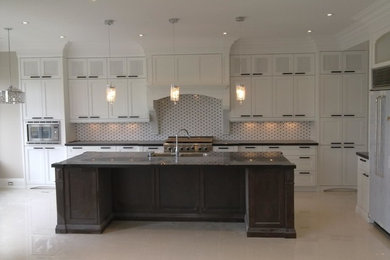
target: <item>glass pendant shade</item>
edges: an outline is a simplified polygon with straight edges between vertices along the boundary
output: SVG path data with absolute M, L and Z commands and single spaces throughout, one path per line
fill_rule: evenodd
M 177 86 L 173 84 L 172 84 L 170 88 L 170 100 L 176 103 L 177 102 L 179 101 L 180 90 L 179 86 Z
M 106 94 L 106 99 L 108 103 L 113 104 L 115 102 L 116 98 L 116 88 L 110 84 L 107 85 Z
M 241 104 L 245 99 L 246 93 L 246 89 L 244 85 L 242 84 L 237 84 L 236 87 L 236 96 L 237 102 L 238 100 Z

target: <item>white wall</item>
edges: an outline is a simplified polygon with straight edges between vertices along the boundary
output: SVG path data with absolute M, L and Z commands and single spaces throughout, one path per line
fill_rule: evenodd
M 0 104 L 0 178 L 24 178 L 23 169 L 23 161 L 22 138 L 21 114 L 21 105 L 12 105 Z M 0 52 L 0 89 L 3 90 L 9 87 L 8 61 L 8 52 Z M 12 85 L 15 87 L 19 87 L 18 78 L 18 69 L 17 58 L 15 52 L 11 52 L 12 76 Z

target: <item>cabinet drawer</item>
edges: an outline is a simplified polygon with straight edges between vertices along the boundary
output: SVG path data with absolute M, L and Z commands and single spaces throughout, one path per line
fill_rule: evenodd
M 164 150 L 163 146 L 144 146 L 143 148 L 142 146 L 142 151 L 145 152 L 164 152 Z
M 296 170 L 310 171 L 315 170 L 316 165 L 316 161 L 315 156 L 304 155 L 300 156 L 294 155 L 289 155 L 291 156 L 286 156 L 286 157 L 288 160 L 296 165 Z
M 316 183 L 316 176 L 315 171 L 310 171 L 296 170 L 294 171 L 295 177 L 295 186 L 314 186 Z
M 254 146 L 248 145 L 250 146 L 238 146 L 238 152 L 262 152 L 263 150 L 263 146 Z
M 238 152 L 238 146 L 213 146 L 213 152 Z
M 366 159 L 359 156 L 358 157 L 358 169 L 363 172 L 368 173 L 369 171 L 369 160 Z
M 135 146 L 118 146 L 117 149 L 117 151 L 124 152 L 141 152 L 142 150 L 141 148 L 143 147 Z
M 262 150 L 266 152 L 271 151 L 281 151 L 285 156 L 292 155 L 316 155 L 316 147 L 314 146 L 280 146 L 274 145 L 276 146 L 265 146 Z

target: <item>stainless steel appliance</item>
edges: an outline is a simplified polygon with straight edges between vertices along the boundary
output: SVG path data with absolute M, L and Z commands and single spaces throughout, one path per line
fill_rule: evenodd
M 206 153 L 212 151 L 213 136 L 193 136 L 189 137 L 185 136 L 179 136 L 178 139 L 178 148 L 179 152 L 193 152 Z M 164 152 L 174 153 L 176 148 L 175 149 L 176 143 L 176 137 L 174 136 L 170 136 L 165 142 L 163 146 L 164 146 Z
M 39 121 L 34 120 L 32 121 L 26 121 L 27 140 L 27 144 L 58 144 L 61 142 L 60 137 L 60 121 L 55 120 L 51 120 Z
M 383 69 L 380 73 L 376 73 L 373 69 L 373 84 L 370 95 L 369 128 L 369 145 L 370 167 L 370 195 L 369 216 L 371 220 L 388 232 L 390 232 L 390 80 L 390 74 L 386 75 L 383 74 Z M 390 67 L 386 70 L 390 73 Z

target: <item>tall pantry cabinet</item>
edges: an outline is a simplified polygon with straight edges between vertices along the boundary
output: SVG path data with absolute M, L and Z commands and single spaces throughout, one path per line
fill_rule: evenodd
M 356 171 L 356 151 L 365 151 L 367 148 L 367 120 L 368 98 L 367 65 L 368 63 L 367 52 L 363 51 L 352 51 L 348 52 L 320 52 L 320 135 L 319 158 L 319 172 L 318 185 L 323 186 L 357 186 Z

